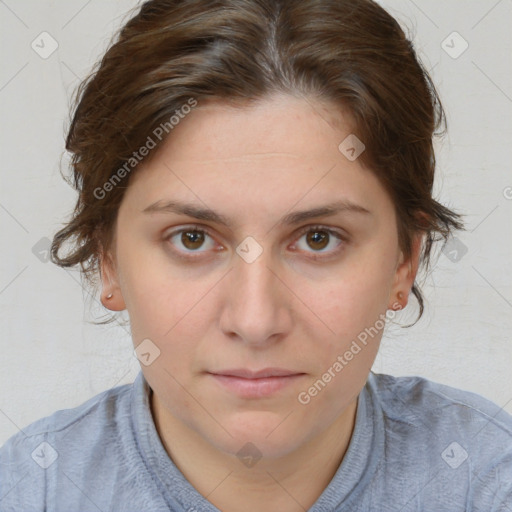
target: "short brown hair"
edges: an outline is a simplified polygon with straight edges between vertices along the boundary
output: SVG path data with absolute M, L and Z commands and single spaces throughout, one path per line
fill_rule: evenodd
M 445 243 L 453 229 L 463 229 L 460 216 L 432 198 L 435 164 L 433 137 L 446 133 L 446 118 L 434 84 L 397 21 L 372 0 L 150 0 L 141 5 L 137 13 L 122 27 L 96 69 L 80 85 L 75 96 L 75 108 L 65 147 L 72 154 L 71 167 L 78 198 L 71 220 L 53 237 L 51 260 L 64 268 L 80 264 L 83 275 L 92 283 L 102 257 L 110 247 L 117 213 L 132 172 L 118 186 L 109 187 L 108 198 L 98 199 L 97 193 L 145 142 L 153 129 L 165 122 L 189 99 L 216 99 L 245 106 L 279 92 L 330 103 L 348 111 L 354 122 L 354 134 L 366 144 L 360 162 L 375 174 L 387 190 L 395 205 L 400 249 L 410 258 L 413 235 L 419 231 L 426 234 L 419 262 L 428 270 L 433 242 L 443 239 Z M 423 296 L 415 281 L 412 290 L 420 305 L 419 320 L 424 310 Z M 65 256 L 57 254 L 65 242 L 71 243 Z

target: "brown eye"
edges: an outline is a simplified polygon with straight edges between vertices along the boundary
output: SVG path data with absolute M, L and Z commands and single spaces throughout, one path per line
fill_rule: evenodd
M 204 232 L 196 231 L 187 231 L 189 230 L 181 232 L 181 241 L 184 247 L 190 250 L 194 250 L 200 248 L 204 242 L 205 236 Z
M 215 243 L 212 237 L 203 229 L 189 227 L 188 228 L 184 228 L 172 232 L 165 237 L 165 241 L 171 245 L 174 252 L 178 253 L 178 255 L 186 257 L 195 253 L 199 254 L 203 254 L 214 249 Z
M 309 253 L 313 258 L 327 256 L 325 257 L 332 256 L 342 250 L 346 242 L 348 241 L 344 235 L 332 229 L 321 226 L 305 227 L 299 235 L 298 241 L 294 244 L 294 248 L 299 248 L 302 252 Z M 301 240 L 305 239 L 305 243 Z
M 307 242 L 309 246 L 313 249 L 318 250 L 322 250 L 328 245 L 329 241 L 329 234 L 325 231 L 317 230 L 313 230 L 315 231 L 310 231 L 307 235 Z

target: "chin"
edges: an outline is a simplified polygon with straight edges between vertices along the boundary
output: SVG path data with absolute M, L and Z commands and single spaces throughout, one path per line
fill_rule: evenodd
M 266 413 L 262 411 L 248 414 L 247 418 L 221 423 L 231 436 L 227 434 L 210 441 L 217 445 L 218 449 L 239 457 L 246 452 L 250 455 L 254 450 L 254 454 L 268 458 L 278 458 L 286 455 L 293 451 L 301 443 L 301 439 L 295 439 L 300 432 L 303 437 L 305 432 L 288 420 L 283 421 L 286 415 L 278 418 L 276 414 Z

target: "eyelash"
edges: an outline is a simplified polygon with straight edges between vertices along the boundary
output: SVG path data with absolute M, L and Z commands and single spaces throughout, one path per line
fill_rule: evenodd
M 297 235 L 297 240 L 299 240 L 306 234 L 310 232 L 320 231 L 325 232 L 338 239 L 340 243 L 337 248 L 331 251 L 327 252 L 325 257 L 323 252 L 312 252 L 312 260 L 326 259 L 337 255 L 348 241 L 348 237 L 341 232 L 325 226 L 319 225 L 305 226 Z M 214 238 L 208 229 L 198 225 L 190 225 L 175 231 L 171 232 L 165 236 L 164 241 L 168 242 L 175 236 L 188 231 L 200 233 L 207 235 L 211 238 Z M 191 251 L 187 253 L 173 249 L 173 251 L 179 258 L 190 261 L 199 258 L 202 252 L 207 252 L 205 251 Z M 195 253 L 199 254 L 196 256 L 193 254 Z

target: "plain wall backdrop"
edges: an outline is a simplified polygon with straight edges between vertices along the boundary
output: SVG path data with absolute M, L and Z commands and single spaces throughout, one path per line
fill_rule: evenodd
M 0 5 L 2 66 L 0 73 L 1 162 L 0 209 L 2 248 L 0 271 L 1 370 L 0 375 L 0 444 L 26 425 L 57 410 L 74 407 L 106 389 L 132 382 L 139 370 L 128 329 L 117 324 L 97 326 L 89 322 L 103 313 L 101 304 L 82 287 L 79 272 L 62 269 L 47 261 L 48 242 L 73 210 L 75 193 L 59 174 L 69 161 L 64 149 L 65 132 L 69 124 L 69 104 L 76 87 L 106 49 L 116 28 L 127 19 L 126 13 L 139 3 L 133 0 L 60 0 L 1 0 Z M 435 187 L 437 199 L 465 215 L 466 231 L 458 233 L 444 252 L 436 251 L 439 259 L 423 285 L 427 300 L 425 315 L 412 329 L 388 326 L 373 371 L 398 375 L 417 375 L 483 395 L 512 413 L 512 271 L 512 172 L 512 84 L 511 37 L 512 2 L 508 0 L 388 0 L 380 2 L 414 37 L 415 46 L 438 89 L 447 114 L 448 134 L 437 146 L 438 174 Z M 412 298 L 400 321 L 404 324 L 415 318 L 416 299 Z

